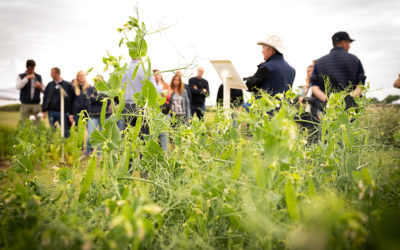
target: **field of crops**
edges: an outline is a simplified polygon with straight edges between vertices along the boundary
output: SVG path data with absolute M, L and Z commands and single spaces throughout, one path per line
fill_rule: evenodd
M 37 128 L 28 123 L 19 125 L 15 130 L 1 129 L 1 158 L 8 159 L 0 171 L 0 248 L 7 249 L 256 249 L 396 249 L 400 244 L 400 109 L 394 106 L 368 106 L 366 97 L 358 98 L 359 110 L 345 110 L 344 93 L 331 94 L 318 131 L 320 139 L 312 144 L 309 134 L 293 121 L 299 111 L 293 103 L 295 95 L 290 91 L 281 96 L 252 99 L 250 111 L 217 110 L 206 122 L 193 119 L 190 124 L 171 126 L 175 119 L 169 119 L 161 113 L 159 106 L 164 102 L 150 82 L 145 81 L 143 91 L 134 95 L 134 100 L 143 110 L 135 127 L 129 127 L 121 133 L 117 127 L 117 121 L 123 116 L 124 90 L 120 90 L 122 73 L 127 69 L 114 57 L 110 56 L 102 61 L 114 68 L 108 82 L 96 82 L 96 88 L 110 99 L 119 98 L 119 105 L 113 105 L 113 115 L 106 120 L 104 111 L 101 119 L 104 129 L 93 133 L 90 140 L 97 149 L 89 158 L 81 158 L 87 120 L 81 113 L 79 124 L 71 129 L 71 136 L 67 139 L 60 139 L 60 134 L 42 125 Z M 145 57 L 143 36 L 145 27 L 132 17 L 125 28 L 137 31 L 135 41 L 127 42 L 131 57 Z M 158 144 L 158 135 L 166 131 L 170 136 L 169 152 L 164 152 Z M 139 138 L 141 122 L 149 123 L 150 135 Z M 151 73 L 149 60 L 142 59 L 148 78 Z M 270 110 L 277 110 L 274 116 L 266 115 Z

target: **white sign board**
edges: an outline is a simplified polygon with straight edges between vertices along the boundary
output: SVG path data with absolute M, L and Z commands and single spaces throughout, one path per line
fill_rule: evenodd
M 210 60 L 211 64 L 212 64 L 223 83 L 224 87 L 223 96 L 224 94 L 223 106 L 228 109 L 230 106 L 230 89 L 243 89 L 247 90 L 247 86 L 244 83 L 242 79 L 237 72 L 230 60 Z
M 215 69 L 217 73 L 223 82 L 224 82 L 226 78 L 230 88 L 237 89 L 243 89 L 247 90 L 247 86 L 244 83 L 242 79 L 234 67 L 230 60 L 210 60 L 211 63 Z

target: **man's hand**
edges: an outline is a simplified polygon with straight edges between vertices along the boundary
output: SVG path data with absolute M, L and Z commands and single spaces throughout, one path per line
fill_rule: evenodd
M 204 88 L 202 89 L 203 93 L 207 93 L 207 89 Z
M 193 85 L 193 87 L 195 90 L 199 90 L 198 89 L 197 85 Z
M 74 119 L 73 115 L 69 115 L 69 121 L 72 125 L 74 123 Z
M 35 84 L 35 88 L 39 89 L 41 92 L 43 91 L 42 86 L 40 82 L 36 81 Z
M 46 118 L 47 112 L 42 112 L 42 117 L 45 118 Z
M 313 95 L 317 97 L 321 102 L 325 103 L 327 100 L 326 94 L 317 86 L 312 86 L 312 91 Z
M 360 97 L 362 93 L 362 91 L 360 87 L 360 85 L 356 85 L 358 86 L 350 93 L 350 96 L 354 98 L 355 97 Z
M 31 79 L 35 77 L 36 76 L 32 73 L 33 74 L 29 74 L 25 77 L 28 79 Z

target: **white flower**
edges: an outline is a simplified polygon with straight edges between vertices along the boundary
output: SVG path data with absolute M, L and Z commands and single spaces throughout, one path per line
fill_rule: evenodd
M 41 112 L 37 114 L 37 117 L 42 118 L 43 117 L 43 113 Z
M 30 115 L 29 118 L 29 120 L 33 121 L 37 119 L 36 118 L 34 115 Z

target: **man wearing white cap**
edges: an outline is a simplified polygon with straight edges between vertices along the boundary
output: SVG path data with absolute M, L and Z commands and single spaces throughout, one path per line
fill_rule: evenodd
M 284 49 L 283 44 L 281 38 L 275 35 L 268 35 L 265 39 L 257 43 L 258 45 L 262 45 L 262 52 L 265 62 L 259 65 L 258 64 L 258 69 L 254 76 L 247 78 L 246 84 L 250 91 L 256 92 L 258 90 L 262 90 L 267 91 L 270 95 L 274 96 L 279 93 L 283 93 L 289 90 L 289 86 L 292 86 L 295 76 L 295 69 L 288 64 L 284 59 L 283 55 L 284 53 Z

